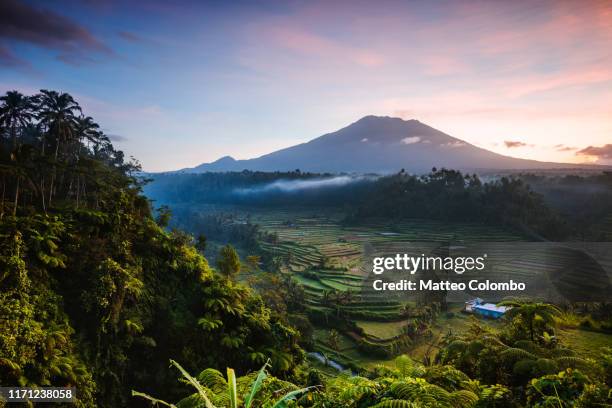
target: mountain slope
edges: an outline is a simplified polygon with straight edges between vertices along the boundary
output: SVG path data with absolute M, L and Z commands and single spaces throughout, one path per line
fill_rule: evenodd
M 433 167 L 443 167 L 469 171 L 503 169 L 534 169 L 576 167 L 571 164 L 550 163 L 514 158 L 498 154 L 475 146 L 439 131 L 416 120 L 403 120 L 398 118 L 367 116 L 354 123 L 335 132 L 324 135 L 308 142 L 273 152 L 260 157 L 246 160 L 236 160 L 228 156 L 211 163 L 206 163 L 184 171 L 189 172 L 259 170 L 259 171 L 288 171 L 296 169 L 314 172 L 327 172 L 386 173 L 395 172 L 403 168 L 408 172 L 417 173 L 428 172 Z

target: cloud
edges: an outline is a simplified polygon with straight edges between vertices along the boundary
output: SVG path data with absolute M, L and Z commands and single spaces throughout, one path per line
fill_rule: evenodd
M 84 60 L 85 54 L 96 53 L 112 55 L 113 51 L 83 26 L 72 20 L 47 9 L 38 7 L 16 0 L 1 0 L 0 5 L 0 40 L 23 42 L 35 45 L 44 48 L 61 52 L 57 59 L 73 64 L 80 60 Z
M 503 142 L 507 148 L 516 148 L 528 146 L 528 144 L 520 141 L 515 141 L 507 140 Z
M 467 145 L 466 143 L 459 140 L 454 141 L 441 144 L 438 146 L 445 148 L 457 148 L 462 147 Z
M 136 43 L 144 43 L 148 41 L 144 38 L 134 33 L 126 31 L 120 31 L 116 34 L 118 34 L 118 36 L 125 40 L 129 42 Z
M 565 71 L 557 74 L 549 75 L 537 75 L 527 79 L 521 80 L 518 84 L 510 86 L 507 92 L 510 97 L 517 98 L 538 92 L 550 91 L 561 88 L 577 87 L 606 82 L 612 80 L 612 71 L 607 67 L 597 65 L 592 67 L 581 68 L 574 71 Z
M 555 149 L 560 152 L 564 152 L 578 150 L 578 148 L 564 145 L 562 144 L 557 144 L 556 146 L 555 144 Z
M 361 142 L 365 142 L 363 143 L 368 142 L 368 138 L 365 138 L 361 139 Z
M 9 67 L 13 68 L 14 67 L 29 67 L 29 63 L 23 60 L 18 57 L 9 49 L 5 47 L 0 44 L 0 66 Z
M 270 26 L 259 26 L 256 34 L 260 40 L 266 42 L 269 46 L 302 55 L 310 60 L 315 59 L 329 63 L 333 61 L 353 64 L 367 68 L 381 67 L 386 61 L 382 54 L 372 49 L 338 40 L 329 36 L 319 34 L 308 29 L 304 29 L 295 24 L 278 23 Z
M 419 143 L 421 139 L 419 136 L 415 136 L 411 137 L 407 137 L 402 139 L 400 143 L 408 145 L 412 144 Z
M 466 62 L 458 58 L 445 55 L 425 55 L 418 60 L 418 62 L 423 68 L 425 74 L 432 76 L 439 76 L 454 75 L 467 72 L 468 66 Z
M 595 158 L 598 160 L 603 160 L 612 159 L 612 144 L 607 144 L 599 147 L 595 146 L 589 146 L 583 149 L 576 152 L 576 155 L 583 156 L 590 156 Z

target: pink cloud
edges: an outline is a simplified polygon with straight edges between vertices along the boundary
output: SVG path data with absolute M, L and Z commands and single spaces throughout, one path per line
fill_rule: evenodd
M 296 27 L 292 27 L 285 25 L 279 25 L 264 29 L 259 35 L 263 34 L 267 39 L 267 44 L 273 46 L 278 46 L 306 56 L 314 56 L 336 61 L 348 62 L 365 67 L 376 67 L 385 64 L 385 58 L 380 54 L 373 50 L 368 49 L 345 44 L 339 41 Z
M 578 150 L 578 148 L 570 146 L 567 146 L 563 144 L 558 144 L 554 146 L 557 151 L 562 152 L 566 152 Z
M 469 66 L 465 62 L 458 58 L 442 54 L 438 54 L 434 55 L 426 55 L 421 57 L 417 60 L 420 65 L 423 66 L 425 74 L 433 76 L 442 76 L 467 72 Z
M 578 151 L 575 154 L 578 156 L 586 156 L 593 160 L 595 160 L 598 162 L 607 162 L 612 159 L 612 144 L 607 144 L 602 146 L 588 146 L 588 147 Z
M 612 80 L 612 68 L 595 66 L 587 70 L 578 70 L 550 75 L 544 75 L 532 76 L 514 85 L 507 89 L 508 96 L 514 98 L 521 97 L 532 93 L 576 86 L 582 86 L 610 81 Z
M 529 146 L 527 143 L 520 141 L 505 140 L 504 143 L 504 145 L 508 148 L 516 148 Z

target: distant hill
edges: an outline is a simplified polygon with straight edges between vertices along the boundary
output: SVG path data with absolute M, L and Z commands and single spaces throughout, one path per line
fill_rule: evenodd
M 495 153 L 473 145 L 444 133 L 416 120 L 407 120 L 389 117 L 367 116 L 335 132 L 323 135 L 308 142 L 283 149 L 253 159 L 243 160 L 236 160 L 229 156 L 182 171 L 191 173 L 252 170 L 257 171 L 289 171 L 297 169 L 313 172 L 384 173 L 398 172 L 402 168 L 411 173 L 424 173 L 430 171 L 432 167 L 443 167 L 466 171 L 575 168 L 583 165 L 544 162 L 514 158 Z

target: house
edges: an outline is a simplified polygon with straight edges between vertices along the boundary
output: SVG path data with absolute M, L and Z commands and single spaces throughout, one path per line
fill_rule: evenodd
M 485 303 L 481 298 L 475 298 L 465 303 L 465 311 L 469 313 L 474 313 L 486 317 L 497 319 L 503 316 L 510 308 L 506 306 L 498 306 L 492 303 Z
M 471 313 L 475 313 L 473 309 L 475 305 L 478 305 L 483 303 L 483 300 L 479 298 L 476 298 L 469 301 L 465 302 L 465 312 Z

